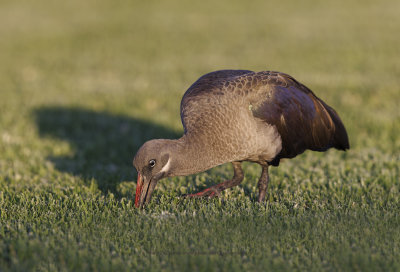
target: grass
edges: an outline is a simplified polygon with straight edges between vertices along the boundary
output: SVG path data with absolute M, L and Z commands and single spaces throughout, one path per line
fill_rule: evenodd
M 400 270 L 400 125 L 400 70 L 399 57 L 400 6 L 398 1 L 335 1 L 269 2 L 211 1 L 190 3 L 183 1 L 63 1 L 4 1 L 0 5 L 0 271 L 82 271 L 221 270 L 225 271 L 296 270 L 340 270 L 377 271 Z M 245 180 L 241 185 L 224 193 L 222 198 L 210 200 L 185 200 L 178 197 L 182 194 L 194 192 L 231 177 L 231 165 L 224 165 L 194 176 L 165 179 L 160 182 L 150 205 L 141 211 L 133 206 L 136 174 L 131 163 L 136 150 L 147 139 L 179 137 L 182 132 L 179 115 L 179 105 L 182 94 L 198 77 L 207 72 L 226 69 L 279 70 L 293 75 L 339 112 L 349 132 L 351 150 L 346 153 L 333 150 L 325 153 L 307 152 L 272 169 L 267 204 L 256 204 L 256 183 L 261 169 L 255 164 L 245 164 Z

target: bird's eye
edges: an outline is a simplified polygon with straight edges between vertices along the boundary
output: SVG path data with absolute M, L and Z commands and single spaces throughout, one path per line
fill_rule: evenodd
M 156 163 L 156 160 L 152 159 L 149 161 L 149 166 L 152 167 L 154 167 Z

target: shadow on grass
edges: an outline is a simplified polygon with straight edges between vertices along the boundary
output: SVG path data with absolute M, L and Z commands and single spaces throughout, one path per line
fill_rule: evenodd
M 39 130 L 40 136 L 64 140 L 69 142 L 73 148 L 74 152 L 73 156 L 52 156 L 47 158 L 53 162 L 58 170 L 81 176 L 89 183 L 95 178 L 100 190 L 106 194 L 108 190 L 116 194 L 116 187 L 119 182 L 134 179 L 135 172 L 132 162 L 134 156 L 139 147 L 146 141 L 155 138 L 176 138 L 180 136 L 177 133 L 165 127 L 127 116 L 119 115 L 115 115 L 105 112 L 98 112 L 81 108 L 69 107 L 45 107 L 34 110 L 34 112 Z

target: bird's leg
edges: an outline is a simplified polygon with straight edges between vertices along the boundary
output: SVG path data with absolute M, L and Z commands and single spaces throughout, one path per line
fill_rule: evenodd
M 269 179 L 268 170 L 268 164 L 264 165 L 262 165 L 262 172 L 258 182 L 258 187 L 259 191 L 258 202 L 262 203 L 265 199 L 265 196 L 267 191 Z
M 187 197 L 214 197 L 219 195 L 222 190 L 236 186 L 241 183 L 244 177 L 243 171 L 241 167 L 241 162 L 232 162 L 233 167 L 234 171 L 234 175 L 232 179 L 210 187 L 204 190 L 194 194 L 192 194 L 184 195 Z

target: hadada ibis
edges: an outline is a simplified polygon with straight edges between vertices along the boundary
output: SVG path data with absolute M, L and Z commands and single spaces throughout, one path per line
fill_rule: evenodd
M 306 150 L 325 151 L 332 147 L 341 150 L 349 149 L 348 135 L 344 126 L 336 111 L 320 99 L 308 88 L 287 74 L 269 71 L 256 72 L 245 70 L 222 70 L 209 73 L 199 78 L 185 93 L 181 101 L 180 110 L 184 133 L 180 139 L 158 139 L 147 141 L 138 151 L 134 158 L 133 163 L 138 175 L 135 203 L 136 207 L 140 207 L 149 202 L 158 181 L 162 178 L 195 174 L 228 162 L 233 164 L 234 173 L 232 179 L 213 186 L 198 193 L 187 195 L 189 197 L 214 197 L 224 190 L 240 184 L 244 177 L 241 162 L 246 161 L 258 163 L 263 168 L 258 183 L 258 202 L 264 202 L 269 180 L 268 166 L 278 166 L 281 159 L 295 157 Z

